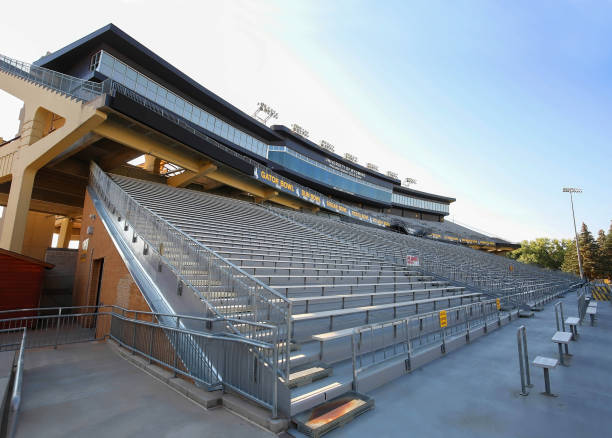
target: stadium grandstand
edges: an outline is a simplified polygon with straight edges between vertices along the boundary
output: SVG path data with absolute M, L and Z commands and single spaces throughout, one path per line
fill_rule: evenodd
M 392 171 L 386 174 L 334 153 L 331 146 L 312 143 L 302 129 L 267 124 L 241 111 L 197 83 L 112 24 L 30 64 L 0 54 L 0 88 L 23 101 L 18 136 L 0 145 L 0 204 L 5 205 L 0 240 L 6 258 L 47 270 L 57 285 L 41 284 L 33 302 L 57 303 L 53 308 L 15 304 L 15 290 L 0 290 L 0 336 L 2 348 L 19 352 L 6 385 L 16 394 L 22 384 L 24 355 L 35 360 L 45 347 L 104 340 L 123 356 L 205 407 L 221 404 L 271 431 L 318 436 L 373 408 L 372 391 L 486 334 L 542 310 L 544 305 L 571 292 L 580 297 L 580 319 L 585 317 L 590 288 L 574 275 L 537 268 L 500 256 L 518 245 L 446 220 L 455 198 L 406 188 Z M 33 436 L 35 420 L 26 412 L 18 418 L 19 400 L 7 404 L 6 429 L 20 436 Z M 608 285 L 595 285 L 595 299 L 609 297 Z M 48 290 L 69 290 L 53 302 Z M 59 234 L 56 250 L 48 249 L 53 233 Z M 68 250 L 70 241 L 78 240 L 78 249 Z

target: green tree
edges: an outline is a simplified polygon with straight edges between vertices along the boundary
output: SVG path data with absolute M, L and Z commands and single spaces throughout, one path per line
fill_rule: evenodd
M 575 243 L 575 239 L 568 241 L 570 242 L 566 250 L 561 268 L 563 271 L 573 273 L 577 275 L 580 275 L 579 267 Z
M 596 242 L 597 249 L 596 262 L 596 278 L 602 278 L 606 276 L 606 266 L 604 250 L 606 241 L 606 235 L 603 229 L 598 230 L 598 236 Z
M 583 222 L 581 229 L 581 231 L 578 237 L 582 261 L 583 271 L 587 279 L 594 279 L 597 275 L 597 264 L 598 252 L 597 243 L 588 229 L 587 225 Z
M 600 272 L 601 276 L 612 280 L 612 221 L 611 221 L 609 230 L 606 236 L 603 244 L 600 244 L 599 253 L 599 264 Z
M 560 269 L 565 257 L 566 250 L 571 241 L 546 238 L 537 238 L 532 241 L 526 241 L 521 242 L 521 247 L 514 251 L 509 253 L 509 257 L 518 261 L 525 263 L 534 264 L 544 268 L 553 269 Z

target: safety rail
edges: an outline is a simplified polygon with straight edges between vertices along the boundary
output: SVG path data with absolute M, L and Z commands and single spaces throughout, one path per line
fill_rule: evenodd
M 230 389 L 271 410 L 275 417 L 278 412 L 278 344 L 276 337 L 276 326 L 252 323 L 273 332 L 270 341 L 250 339 L 223 331 L 214 333 L 205 329 L 224 319 L 168 314 L 131 310 L 112 305 L 88 306 L 24 309 L 0 311 L 0 349 L 15 350 L 19 344 L 14 333 L 19 330 L 28 330 L 28 337 L 21 342 L 22 348 L 33 348 L 99 340 L 109 337 L 127 349 L 180 375 L 189 378 L 211 390 L 223 388 Z M 202 329 L 184 328 L 184 321 L 199 323 Z M 186 357 L 182 351 L 192 352 Z
M 203 300 L 208 305 L 211 312 L 224 320 L 235 333 L 249 339 L 250 333 L 244 331 L 252 326 L 245 325 L 246 319 L 237 323 L 231 318 L 226 318 L 210 302 L 218 299 L 222 300 L 235 293 L 235 300 L 230 301 L 226 300 L 225 313 L 237 313 L 247 305 L 251 308 L 256 320 L 275 325 L 279 343 L 284 346 L 279 355 L 279 374 L 285 378 L 289 376 L 291 331 L 291 301 L 259 280 L 244 271 L 204 245 L 170 224 L 149 209 L 139 204 L 96 165 L 92 163 L 91 170 L 91 185 L 99 197 L 109 209 L 126 220 L 146 243 L 157 251 L 164 263 L 181 279 L 182 283 Z M 205 278 L 197 287 L 186 277 L 193 276 L 198 269 L 202 271 Z M 276 364 L 269 363 L 270 368 Z
M 46 87 L 67 96 L 86 102 L 91 100 L 103 94 L 103 84 L 78 78 L 45 68 L 17 60 L 0 54 L 0 70 L 23 79 Z
M 8 402 L 4 405 L 4 411 L 0 412 L 1 422 L 1 428 L 5 431 L 3 436 L 10 438 L 14 437 L 21 399 L 24 363 L 23 359 L 27 336 L 27 328 L 23 327 L 16 329 L 0 329 L 0 340 L 6 336 L 15 341 L 9 346 L 15 348 L 3 348 L 4 346 L 0 345 L 0 351 L 13 350 L 17 350 L 12 362 L 10 369 L 9 384 L 10 397 L 6 400 Z
M 501 309 L 511 305 L 514 309 L 521 304 L 536 300 L 544 300 L 549 301 L 560 295 L 566 291 L 557 291 L 547 295 L 541 291 L 534 291 L 515 294 L 504 297 L 457 306 L 438 311 L 430 312 L 399 319 L 365 325 L 355 328 L 351 335 L 351 340 L 354 390 L 356 390 L 359 375 L 371 368 L 388 361 L 402 357 L 406 358 L 408 370 L 410 366 L 410 359 L 415 351 L 428 349 L 438 344 L 444 352 L 447 338 L 455 337 L 464 335 L 469 336 L 470 331 L 484 326 L 485 333 L 489 324 L 495 322 L 501 325 Z
M 545 270 L 508 260 L 509 264 L 513 266 L 514 271 L 510 273 L 503 273 L 496 269 L 487 269 L 487 263 L 475 261 L 481 259 L 489 261 L 494 260 L 495 264 L 499 265 L 501 259 L 496 260 L 491 258 L 496 256 L 442 242 L 432 242 L 422 238 L 402 235 L 400 241 L 393 239 L 393 235 L 385 236 L 376 230 L 376 237 L 381 241 L 388 242 L 393 249 L 386 251 L 387 259 L 397 264 L 405 265 L 406 256 L 417 256 L 419 260 L 419 266 L 425 273 L 429 273 L 468 287 L 477 288 L 484 293 L 495 296 L 503 296 L 509 292 L 514 293 L 527 292 L 535 286 L 537 282 L 529 279 L 523 280 L 522 275 L 533 274 L 539 277 L 545 276 L 559 282 L 559 287 L 567 287 L 569 282 L 575 281 L 575 277 L 559 272 L 549 272 Z M 463 260 L 459 259 L 445 260 L 448 255 L 443 254 L 445 250 L 449 250 L 453 248 L 463 251 Z M 354 224 L 345 224 L 357 231 L 364 232 Z M 409 240 L 418 238 L 413 246 Z M 427 248 L 418 248 L 417 242 Z M 467 251 L 472 251 L 468 259 Z

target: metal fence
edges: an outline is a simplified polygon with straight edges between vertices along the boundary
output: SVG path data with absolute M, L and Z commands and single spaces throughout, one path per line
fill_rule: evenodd
M 203 318 L 184 315 L 172 315 L 130 310 L 115 306 L 84 306 L 80 307 L 25 309 L 0 311 L 0 350 L 17 350 L 21 344 L 25 348 L 32 348 L 98 340 L 109 337 L 134 353 L 210 389 L 228 388 L 271 410 L 275 417 L 278 411 L 278 343 L 274 326 L 259 324 L 272 332 L 269 342 L 246 338 L 227 332 L 213 333 L 204 329 L 222 320 L 221 318 Z M 184 322 L 188 320 L 191 327 L 200 324 L 203 330 L 185 329 Z M 27 330 L 27 340 L 19 341 L 19 331 Z
M 8 57 L 0 54 L 0 70 L 12 75 L 17 76 L 25 80 L 39 84 L 70 97 L 83 101 L 89 101 L 102 94 L 103 84 L 85 80 L 61 73 L 14 59 Z
M 544 291 L 534 291 L 516 294 L 500 298 L 453 307 L 439 311 L 426 313 L 396 320 L 362 326 L 354 329 L 351 338 L 353 366 L 353 379 L 356 383 L 360 374 L 373 367 L 394 359 L 404 357 L 409 363 L 413 353 L 431 348 L 439 345 L 444 352 L 447 339 L 464 335 L 468 337 L 471 331 L 482 327 L 486 333 L 488 324 L 495 323 L 501 326 L 502 308 L 510 307 L 514 308 L 533 301 L 550 301 L 565 291 L 559 291 L 549 294 Z
M 279 353 L 278 363 L 280 375 L 285 378 L 289 377 L 291 326 L 291 301 L 268 286 L 161 218 L 153 212 L 138 203 L 97 166 L 92 163 L 91 172 L 91 184 L 99 197 L 112 212 L 131 225 L 134 230 L 174 273 L 181 280 L 181 284 L 197 295 L 208 307 L 211 314 L 221 318 L 236 335 L 244 337 L 245 341 L 266 338 L 270 341 L 271 331 L 252 330 L 254 326 L 242 320 L 236 324 L 232 318 L 225 318 L 224 314 L 238 314 L 247 307 L 254 314 L 254 319 L 274 326 L 277 342 L 284 347 Z M 223 312 L 219 311 L 211 302 L 224 301 Z M 197 282 L 189 280 L 200 276 Z M 270 368 L 277 365 L 269 362 Z

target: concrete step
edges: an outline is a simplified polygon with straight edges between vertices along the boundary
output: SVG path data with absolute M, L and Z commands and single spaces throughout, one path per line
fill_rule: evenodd
M 290 374 L 289 382 L 287 386 L 291 389 L 306 385 L 332 375 L 333 369 L 321 363 L 316 364 L 309 364 L 304 366 L 298 367 Z
M 292 421 L 296 426 L 299 431 L 311 437 L 317 438 L 331 431 L 348 423 L 374 407 L 374 400 L 365 395 L 350 391 L 300 414 L 293 417 Z

